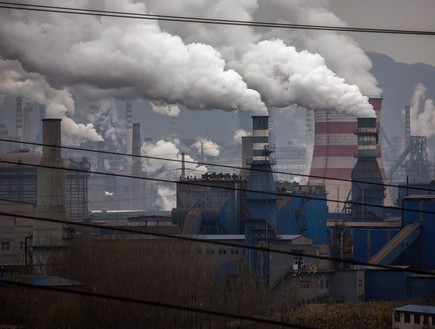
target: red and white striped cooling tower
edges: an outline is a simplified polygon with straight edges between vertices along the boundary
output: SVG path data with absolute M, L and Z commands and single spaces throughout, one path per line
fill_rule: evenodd
M 356 117 L 331 111 L 314 111 L 315 127 L 315 132 L 313 154 L 309 180 L 310 184 L 324 184 L 326 188 L 327 194 L 329 211 L 332 212 L 341 211 L 344 205 L 335 200 L 343 201 L 347 201 L 351 188 L 351 172 L 356 163 L 357 145 L 357 136 L 354 134 L 357 128 L 357 119 Z M 380 126 L 380 119 L 382 98 L 370 98 L 369 101 L 377 114 L 376 127 L 379 132 Z M 382 176 L 385 181 L 385 175 L 381 152 L 380 143 L 377 146 L 377 159 Z M 391 199 L 387 198 L 384 204 L 391 205 Z

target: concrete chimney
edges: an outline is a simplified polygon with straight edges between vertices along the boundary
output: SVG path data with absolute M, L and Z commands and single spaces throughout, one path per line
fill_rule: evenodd
M 29 141 L 31 142 L 35 140 L 35 135 L 36 130 L 34 116 L 33 105 L 30 103 L 26 103 L 24 108 L 23 119 L 23 125 L 24 129 L 23 134 L 23 140 L 25 141 Z M 29 145 L 24 145 L 25 148 L 30 148 Z
M 140 124 L 135 122 L 132 126 L 132 154 L 136 156 L 132 159 L 132 168 L 131 175 L 137 177 L 142 177 L 141 158 L 139 157 L 141 154 L 141 143 Z M 143 201 L 143 180 L 140 178 L 133 178 L 132 185 L 132 209 L 138 210 L 142 210 L 144 206 Z
M 21 97 L 17 97 L 16 100 L 16 140 L 22 142 L 23 140 L 23 114 L 22 99 Z M 19 148 L 23 147 L 21 146 L 23 145 L 19 144 Z
M 357 139 L 357 161 L 352 171 L 351 177 L 352 179 L 352 203 L 351 207 L 353 220 L 360 221 L 375 221 L 383 219 L 383 210 L 385 194 L 385 188 L 383 184 L 383 177 L 377 159 L 377 146 L 379 141 L 378 134 L 378 130 L 376 126 L 376 118 L 357 118 L 357 128 L 355 132 Z
M 405 109 L 405 149 L 407 145 L 406 144 L 408 140 L 408 137 L 411 136 L 411 128 L 410 111 L 410 106 L 406 106 Z
M 60 148 L 61 144 L 61 119 L 43 119 L 43 144 L 42 154 L 39 166 L 37 170 L 37 199 L 36 216 L 43 218 L 61 220 L 67 223 L 69 221 L 65 205 L 65 170 Z M 33 226 L 33 248 L 35 257 L 35 252 L 44 259 L 47 251 L 54 248 L 66 247 L 68 238 L 67 224 L 47 222 L 40 220 L 35 220 Z M 59 168 L 61 169 L 53 169 L 53 167 Z

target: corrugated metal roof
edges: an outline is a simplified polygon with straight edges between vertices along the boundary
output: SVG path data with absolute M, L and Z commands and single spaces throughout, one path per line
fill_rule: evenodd
M 435 306 L 419 305 L 408 305 L 400 307 L 394 309 L 395 311 L 408 312 L 416 313 L 429 314 L 435 315 Z

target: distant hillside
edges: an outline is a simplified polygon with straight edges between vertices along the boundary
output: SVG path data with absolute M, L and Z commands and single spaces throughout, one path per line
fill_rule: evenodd
M 367 53 L 373 64 L 372 72 L 379 81 L 379 85 L 383 91 L 383 102 L 381 122 L 382 126 L 390 137 L 397 136 L 402 137 L 404 126 L 402 110 L 405 106 L 409 105 L 411 97 L 415 87 L 420 82 L 427 88 L 426 97 L 435 100 L 435 67 L 424 64 L 408 64 L 396 62 L 391 58 L 386 55 L 377 53 Z

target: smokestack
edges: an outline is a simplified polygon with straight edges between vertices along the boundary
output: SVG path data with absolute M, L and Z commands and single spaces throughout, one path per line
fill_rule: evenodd
M 357 129 L 355 133 L 357 136 L 358 143 L 357 146 L 357 157 L 361 158 L 365 157 L 376 158 L 376 146 L 378 143 L 378 133 L 376 129 L 376 118 L 357 118 Z
M 312 140 L 312 110 L 306 109 L 306 137 L 305 135 L 306 143 L 306 147 L 307 147 L 311 146 Z
M 351 190 L 351 175 L 356 162 L 355 154 L 357 154 L 357 137 L 354 133 L 357 128 L 357 119 L 353 116 L 348 115 L 331 111 L 314 111 L 315 127 L 315 132 L 313 152 L 309 182 L 311 184 L 324 184 L 328 195 L 328 199 L 342 201 L 337 203 L 333 201 L 328 201 L 328 207 L 332 212 L 332 209 L 341 209 L 344 205 L 342 202 L 346 201 Z M 380 121 L 382 98 L 370 98 L 369 101 L 376 113 L 376 129 L 380 131 Z M 378 156 L 377 161 L 383 178 L 385 178 L 384 168 L 382 158 Z M 384 202 L 388 206 L 392 206 L 392 198 L 388 195 Z M 381 149 L 380 144 L 376 144 L 376 154 L 381 154 Z
M 17 97 L 16 100 L 16 140 L 22 142 L 23 140 L 23 116 L 22 99 L 21 97 Z M 21 148 L 23 144 L 19 144 L 19 148 Z
M 132 154 L 136 156 L 132 160 L 132 176 L 138 177 L 142 177 L 141 158 L 139 157 L 141 154 L 141 143 L 140 124 L 135 122 L 132 126 Z M 144 208 L 143 201 L 143 180 L 140 178 L 133 178 L 132 185 L 132 209 L 138 210 L 142 210 Z
M 126 106 L 126 153 L 128 154 L 132 154 L 132 131 L 133 127 L 132 116 L 132 105 L 131 101 L 127 101 Z
M 263 163 L 270 163 L 270 157 L 269 139 L 268 120 L 268 116 L 253 116 L 253 154 L 252 162 Z
M 35 130 L 36 132 L 34 118 L 33 105 L 29 103 L 25 103 L 23 122 L 24 122 L 23 127 L 24 125 L 23 137 L 24 135 L 23 139 L 26 141 L 34 141 L 35 135 Z M 28 148 L 27 144 L 25 148 Z
M 406 149 L 406 144 L 408 140 L 409 136 L 411 136 L 411 128 L 410 111 L 410 106 L 406 106 L 405 109 L 405 147 Z
M 246 208 L 251 219 L 265 220 L 273 229 L 277 229 L 276 200 L 276 187 L 271 167 L 272 162 L 270 156 L 272 151 L 269 145 L 268 132 L 268 116 L 253 116 L 252 157 L 251 165 L 248 178 L 246 197 Z
M 358 140 L 357 153 L 357 162 L 352 172 L 352 216 L 354 220 L 368 221 L 373 220 L 382 220 L 384 193 L 385 189 L 383 185 L 383 178 L 376 158 L 377 158 L 378 131 L 376 127 L 376 118 L 358 118 L 357 124 L 357 128 L 355 132 Z
M 69 222 L 65 204 L 65 176 L 64 163 L 62 158 L 60 149 L 61 143 L 61 119 L 43 119 L 43 144 L 41 160 L 37 170 L 37 205 L 36 212 L 38 217 L 58 220 Z M 46 222 L 37 220 L 33 224 L 33 249 L 39 256 L 44 258 L 44 254 L 51 248 L 66 247 L 69 236 L 66 224 Z M 61 169 L 52 169 L 54 167 Z

